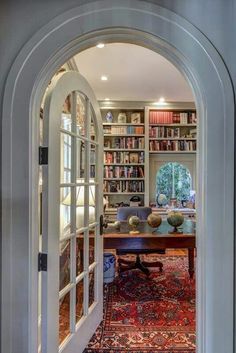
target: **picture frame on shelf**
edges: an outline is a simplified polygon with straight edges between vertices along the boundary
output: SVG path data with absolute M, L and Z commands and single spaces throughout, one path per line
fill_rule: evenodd
M 134 124 L 140 124 L 141 122 L 141 114 L 138 112 L 134 112 L 136 113 L 131 113 L 131 123 Z
M 130 152 L 129 157 L 129 163 L 137 163 L 138 165 L 139 161 L 139 154 L 136 152 Z
M 118 123 L 122 123 L 121 124 L 123 123 L 127 123 L 127 117 L 126 113 L 121 113 L 123 112 L 119 113 L 117 119 Z

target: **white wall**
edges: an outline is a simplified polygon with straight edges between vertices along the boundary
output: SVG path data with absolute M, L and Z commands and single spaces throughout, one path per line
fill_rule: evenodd
M 1 54 L 0 69 L 0 96 L 1 96 L 8 71 L 22 46 L 29 40 L 36 31 L 55 17 L 67 10 L 81 4 L 92 2 L 92 0 L 43 0 L 1 0 L 0 5 L 0 50 Z M 151 2 L 165 7 L 182 16 L 201 30 L 204 35 L 206 35 L 219 52 L 228 67 L 235 85 L 236 85 L 236 50 L 232 49 L 236 47 L 236 1 L 232 0 L 155 0 L 142 0 L 142 2 Z
M 196 155 L 194 154 L 186 154 L 188 155 L 180 154 L 152 154 L 154 155 L 150 155 L 149 164 L 149 196 L 150 202 L 156 202 L 155 198 L 156 192 L 156 177 L 157 173 L 161 167 L 165 164 L 169 162 L 177 162 L 184 165 L 185 166 L 189 169 L 192 179 L 192 187 L 195 191 L 196 187 Z

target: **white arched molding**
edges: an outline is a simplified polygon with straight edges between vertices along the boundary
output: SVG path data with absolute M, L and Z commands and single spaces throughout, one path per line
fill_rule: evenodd
M 144 1 L 107 0 L 89 3 L 85 5 L 76 7 L 56 18 L 41 29 L 22 49 L 12 67 L 7 80 L 3 105 L 2 146 L 2 169 L 3 173 L 2 184 L 3 241 L 2 246 L 3 257 L 2 296 L 2 353 L 37 353 L 37 263 L 38 241 L 38 212 L 37 187 L 38 179 L 39 111 L 41 98 L 50 79 L 59 67 L 77 52 L 94 45 L 99 41 L 116 41 L 129 42 L 147 47 L 166 57 L 184 74 L 194 92 L 199 120 L 198 137 L 198 213 L 197 236 L 198 255 L 197 260 L 197 353 L 232 353 L 234 329 L 233 325 L 234 241 L 234 105 L 233 90 L 228 72 L 220 56 L 205 36 L 191 24 L 171 11 Z

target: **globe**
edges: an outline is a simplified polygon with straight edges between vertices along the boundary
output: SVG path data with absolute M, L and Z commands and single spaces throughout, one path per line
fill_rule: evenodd
M 165 194 L 160 194 L 158 195 L 156 200 L 158 205 L 160 206 L 164 206 L 167 205 L 168 201 L 168 200 Z
M 128 224 L 131 226 L 132 230 L 131 229 L 130 234 L 137 234 L 140 232 L 137 229 L 138 225 L 140 224 L 140 220 L 138 216 L 131 216 L 128 220 Z
M 161 225 L 162 221 L 162 220 L 161 216 L 157 214 L 152 213 L 148 216 L 147 221 L 148 225 L 153 228 L 157 228 Z
M 180 231 L 179 232 L 178 227 L 182 225 L 184 221 L 184 217 L 182 213 L 178 211 L 172 211 L 170 212 L 169 212 L 167 217 L 167 221 L 170 225 L 174 227 L 174 230 L 169 232 L 170 233 L 182 233 L 182 231 Z
M 118 231 L 120 231 L 121 226 L 121 222 L 119 221 L 115 221 L 113 225 L 114 228 Z

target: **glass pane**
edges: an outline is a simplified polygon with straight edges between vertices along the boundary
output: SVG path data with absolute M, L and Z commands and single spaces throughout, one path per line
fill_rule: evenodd
M 85 213 L 84 209 L 85 199 L 85 188 L 88 186 L 84 185 L 79 185 L 81 186 L 77 186 L 76 197 L 76 228 L 77 230 L 85 226 Z M 79 181 L 80 183 L 80 180 Z
M 77 182 L 84 182 L 85 176 L 85 167 L 86 169 L 85 160 L 86 156 L 85 153 L 86 147 L 85 142 L 79 139 L 77 139 Z
M 65 133 L 61 133 L 61 183 L 70 183 L 71 181 L 71 160 L 72 144 L 72 140 L 71 136 Z
M 89 306 L 90 306 L 94 303 L 95 299 L 95 294 L 94 287 L 95 277 L 94 270 L 89 273 Z
M 84 249 L 84 233 L 80 233 L 82 234 L 78 234 L 76 240 L 76 274 L 79 275 L 82 271 L 83 273 L 84 267 L 84 255 L 83 257 Z
M 70 247 L 71 241 L 69 240 L 67 240 L 60 243 L 60 280 L 59 285 L 61 291 L 64 287 L 66 287 L 70 282 Z
M 96 150 L 96 145 L 91 144 L 90 149 L 90 178 L 95 179 L 96 179 L 96 163 L 97 157 L 96 153 L 97 149 Z
M 90 129 L 90 138 L 95 141 L 97 141 L 97 136 L 94 122 L 96 121 L 95 118 L 95 114 L 92 106 L 91 105 L 90 103 L 91 114 Z
M 84 95 L 80 93 L 77 93 L 77 120 L 76 118 L 77 134 L 78 134 L 82 136 L 85 136 L 86 132 L 85 133 L 85 128 L 86 110 L 86 100 Z
M 95 215 L 96 207 L 96 186 L 93 184 L 91 184 L 95 182 L 94 181 L 93 179 L 90 179 L 89 190 L 89 224 L 91 224 L 95 222 L 96 218 L 96 213 Z
M 83 311 L 84 293 L 84 281 L 82 280 L 77 284 L 76 289 L 76 322 L 78 322 L 81 318 L 83 315 Z
M 76 209 L 76 226 L 77 230 L 85 226 L 85 218 L 84 207 L 82 206 L 78 206 Z
M 195 197 L 195 192 L 192 188 L 192 180 L 190 172 L 185 166 L 179 163 L 175 162 L 170 162 L 163 165 L 159 170 L 156 176 L 156 193 L 157 205 L 161 206 L 168 203 L 171 205 L 174 199 L 176 202 L 178 207 L 182 207 L 184 203 L 192 203 L 191 207 L 194 207 L 194 203 L 193 194 Z
M 91 265 L 95 260 L 95 228 L 94 228 L 89 231 L 89 265 Z
M 70 293 L 67 293 L 59 302 L 59 343 L 61 344 L 70 333 Z
M 69 187 L 62 187 L 60 190 L 60 238 L 64 237 L 64 236 L 69 234 L 71 231 L 71 188 Z
M 65 130 L 71 131 L 72 124 L 71 113 L 71 95 L 68 95 L 66 98 L 62 108 L 61 121 L 61 128 Z

